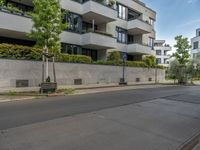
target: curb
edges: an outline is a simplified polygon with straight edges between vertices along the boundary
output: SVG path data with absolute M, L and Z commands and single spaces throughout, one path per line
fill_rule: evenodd
M 200 133 L 199 133 L 195 135 L 189 139 L 178 148 L 176 149 L 179 150 L 193 150 L 191 149 L 195 148 L 196 145 L 198 145 L 200 137 Z

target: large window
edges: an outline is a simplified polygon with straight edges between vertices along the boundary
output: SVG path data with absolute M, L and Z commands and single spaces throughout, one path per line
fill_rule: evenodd
M 124 6 L 120 4 L 118 4 L 117 7 L 118 13 L 118 17 L 122 19 L 127 20 L 127 8 Z
M 199 42 L 197 41 L 193 43 L 193 49 L 198 49 L 199 47 Z
M 154 38 L 149 37 L 148 47 L 149 46 L 153 48 L 151 49 L 154 49 Z
M 153 26 L 154 26 L 154 20 L 151 18 L 149 18 L 149 24 Z
M 125 29 L 118 27 L 116 28 L 117 36 L 117 42 L 123 43 L 127 43 L 127 31 Z
M 92 60 L 97 61 L 98 58 L 97 54 L 97 50 L 95 50 L 83 48 L 82 51 L 82 55 L 84 55 L 88 56 L 92 58 Z
M 62 47 L 61 52 L 64 53 L 74 55 L 81 54 L 81 47 L 76 45 L 66 44 L 67 43 L 62 43 Z
M 161 50 L 156 50 L 156 55 L 161 55 Z
M 156 61 L 157 64 L 161 64 L 161 58 L 157 58 Z
M 65 18 L 65 22 L 66 20 L 68 24 L 68 26 L 67 30 L 75 32 L 77 32 L 81 33 L 82 31 L 82 19 L 80 15 L 69 12 L 68 12 Z

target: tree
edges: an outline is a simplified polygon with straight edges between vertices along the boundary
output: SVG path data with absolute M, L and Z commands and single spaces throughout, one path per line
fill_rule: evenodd
M 174 80 L 174 84 L 175 82 L 179 77 L 178 76 L 178 69 L 180 64 L 179 63 L 176 58 L 175 60 L 174 58 L 174 60 L 170 62 L 170 66 L 167 71 L 169 78 L 173 79 Z
M 62 13 L 59 0 L 33 0 L 34 9 L 32 14 L 33 26 L 31 31 L 29 34 L 30 37 L 36 39 L 36 47 L 44 49 L 43 54 L 45 51 L 45 54 L 46 58 L 43 55 L 43 63 L 46 59 L 46 79 L 48 79 L 49 78 L 48 69 L 49 52 L 54 55 L 60 53 L 61 46 L 60 39 L 60 35 L 62 32 L 67 26 L 67 24 L 63 22 L 63 13 Z M 43 65 L 43 71 L 44 69 L 44 63 Z
M 5 4 L 5 0 L 0 0 L 0 7 L 3 7 Z
M 191 49 L 191 45 L 189 43 L 188 38 L 186 38 L 181 35 L 175 37 L 176 43 L 174 46 L 176 48 L 176 52 L 171 56 L 174 57 L 175 57 L 179 64 L 179 65 L 176 72 L 177 72 L 176 78 L 177 78 L 179 83 L 181 84 L 185 84 L 187 81 L 187 77 L 186 66 L 189 61 L 189 56 L 190 58 L 189 51 L 190 47 Z
M 60 42 L 60 35 L 65 28 L 67 27 L 66 23 L 63 23 L 63 13 L 62 13 L 59 0 L 33 0 L 34 10 L 32 14 L 33 26 L 30 34 L 28 35 L 32 38 L 36 39 L 36 46 L 40 48 L 45 48 L 45 49 L 50 51 L 51 52 L 56 53 L 60 52 L 61 45 Z
M 179 64 L 184 65 L 186 65 L 187 62 L 189 62 L 189 56 L 190 58 L 189 51 L 190 47 L 191 49 L 191 45 L 189 43 L 188 38 L 184 38 L 181 34 L 180 36 L 175 37 L 176 43 L 177 44 L 173 46 L 176 48 L 176 52 L 173 54 L 173 58 L 174 57 L 178 60 Z

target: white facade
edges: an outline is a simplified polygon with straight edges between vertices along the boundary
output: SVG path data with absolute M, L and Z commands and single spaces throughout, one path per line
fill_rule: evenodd
M 155 55 L 155 51 L 153 48 L 153 43 L 155 36 L 154 23 L 156 19 L 156 12 L 149 8 L 143 3 L 138 0 L 117 0 L 115 5 L 111 6 L 108 6 L 108 0 L 98 0 L 102 2 L 97 2 L 94 0 L 61 0 L 61 5 L 62 9 L 68 10 L 70 13 L 79 17 L 79 24 L 74 25 L 70 23 L 71 30 L 65 30 L 61 35 L 61 41 L 65 48 L 63 51 L 67 53 L 73 54 L 75 53 L 87 55 L 92 55 L 94 59 L 106 59 L 107 52 L 112 50 L 116 50 L 128 54 L 128 59 L 133 60 L 137 60 L 144 55 Z M 0 43 L 5 43 L 9 42 L 18 44 L 22 43 L 30 45 L 34 43 L 34 41 L 28 38 L 27 34 L 31 29 L 33 24 L 31 18 L 26 16 L 10 12 L 4 9 L 5 10 L 0 10 Z M 32 9 L 32 0 L 14 0 L 18 7 L 26 6 L 28 8 Z
M 157 64 L 162 65 L 166 67 L 169 67 L 169 60 L 170 58 L 169 51 L 173 50 L 172 49 L 169 45 L 165 44 L 165 40 L 156 40 L 154 43 L 154 48 L 156 52 L 156 60 Z
M 196 36 L 195 37 L 191 39 L 191 43 L 192 47 L 191 52 L 191 58 L 194 58 L 199 52 L 200 54 L 200 28 L 196 30 Z

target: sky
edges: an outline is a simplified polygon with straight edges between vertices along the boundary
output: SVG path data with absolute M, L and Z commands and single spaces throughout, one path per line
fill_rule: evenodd
M 178 35 L 182 35 L 189 38 L 189 40 L 193 37 L 195 37 L 197 27 L 198 28 L 200 28 L 200 0 L 140 0 L 142 1 L 149 7 L 156 11 L 157 13 L 157 17 L 155 25 L 156 31 L 156 39 L 162 40 L 166 40 L 167 44 L 169 44 L 174 47 L 175 42 L 174 38 Z

